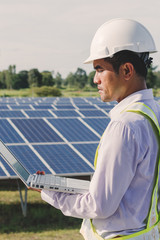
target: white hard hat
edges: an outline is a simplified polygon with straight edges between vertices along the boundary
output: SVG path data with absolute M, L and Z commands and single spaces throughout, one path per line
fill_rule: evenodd
M 151 53 L 157 52 L 155 44 L 153 39 L 150 33 L 149 32 L 143 25 L 136 21 L 127 19 L 123 19 L 119 18 L 121 19 L 114 19 L 107 22 L 102 25 L 97 31 L 92 41 L 90 50 L 90 54 L 89 58 L 83 63 L 92 63 L 94 59 L 95 60 L 113 56 L 113 54 L 123 50 L 127 50 L 132 51 L 138 53 L 148 52 Z

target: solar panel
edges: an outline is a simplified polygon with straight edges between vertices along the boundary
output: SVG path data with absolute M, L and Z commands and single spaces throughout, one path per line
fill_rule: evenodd
M 63 142 L 63 140 L 57 135 L 55 131 L 51 129 L 47 123 L 42 119 L 12 119 L 12 121 L 21 132 L 27 140 L 28 141 L 32 143 L 35 142 Z
M 25 104 L 21 105 L 10 105 L 10 108 L 14 110 L 15 109 L 31 109 L 31 106 L 27 104 L 23 105 Z
M 6 173 L 4 172 L 1 166 L 0 167 L 0 175 L 3 180 L 3 177 L 6 177 Z
M 75 109 L 75 107 L 71 104 L 64 104 L 62 105 L 56 105 L 54 106 L 58 109 Z
M 19 145 L 14 146 L 9 146 L 9 148 L 14 154 L 22 163 L 27 169 L 31 174 L 34 174 L 37 170 L 42 169 L 47 173 L 51 173 L 47 167 L 40 161 L 37 155 L 33 152 L 29 146 L 21 145 Z
M 25 113 L 30 117 L 53 117 L 53 115 L 47 110 L 26 110 Z
M 5 143 L 23 143 L 24 141 L 21 137 L 8 121 L 5 119 L 0 119 L 0 139 Z
M 72 142 L 89 141 L 97 141 L 100 139 L 91 131 L 83 124 L 77 119 L 73 119 L 69 118 L 67 119 L 48 119 L 48 120 L 68 141 Z
M 36 145 L 35 148 L 40 154 L 49 164 L 55 170 L 56 174 L 62 174 L 60 175 L 69 174 L 77 174 L 84 173 L 93 172 L 93 168 L 91 168 L 88 164 L 81 160 L 80 156 L 67 145 L 65 144 L 59 145 L 61 144 L 57 145 L 42 145 L 40 146 Z
M 4 160 L 0 155 L 0 162 L 5 169 L 5 173 L 4 171 L 1 167 L 1 172 L 2 170 L 3 174 L 2 176 L 6 176 L 8 174 L 10 176 L 15 176 L 15 173 L 13 171 Z
M 47 173 L 53 173 L 59 175 L 71 175 L 69 176 L 89 175 L 93 174 L 94 169 L 93 165 L 94 161 L 94 155 L 101 136 L 109 122 L 107 111 L 115 106 L 115 103 L 105 103 L 101 102 L 100 98 L 92 97 L 88 98 L 78 97 L 74 98 L 46 97 L 37 97 L 35 98 L 29 97 L 27 98 L 0 98 L 0 108 L 2 109 L 0 112 L 0 139 L 5 142 L 18 159 L 25 165 L 29 172 L 34 173 L 38 170 L 43 170 Z M 0 158 L 0 178 L 16 177 L 11 168 L 6 164 L 4 160 Z
M 80 117 L 80 114 L 77 114 L 79 113 L 74 110 L 50 110 L 58 117 Z
M 37 109 L 53 109 L 53 106 L 51 105 L 34 105 L 34 108 Z
M 106 116 L 106 114 L 100 110 L 80 110 L 80 114 L 81 113 L 86 117 L 99 117 L 102 116 L 100 117 L 104 116 L 102 117 Z
M 87 103 L 86 103 L 83 105 L 76 104 L 76 106 L 80 109 L 88 109 L 88 110 L 92 109 L 96 109 L 96 107 Z
M 20 117 L 21 118 L 26 116 L 19 110 L 20 111 L 16 111 L 12 110 L 14 111 L 10 110 L 4 110 L 0 111 L 0 118 L 15 118 Z
M 98 143 L 86 143 L 84 144 L 73 144 L 74 147 L 84 156 L 85 156 L 85 158 L 89 160 L 92 165 L 94 165 L 94 163 L 95 153 L 98 146 Z
M 107 118 L 87 118 L 83 119 L 88 125 L 92 127 L 95 131 L 101 135 L 103 134 L 103 133 L 110 121 L 110 118 L 106 117 Z
M 3 109 L 7 109 L 5 110 L 9 109 L 8 106 L 4 105 L 0 105 L 0 109 L 2 110 Z

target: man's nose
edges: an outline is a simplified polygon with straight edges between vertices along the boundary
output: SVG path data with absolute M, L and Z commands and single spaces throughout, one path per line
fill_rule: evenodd
M 98 75 L 98 73 L 95 73 L 94 79 L 93 80 L 94 84 L 99 84 L 100 83 L 100 79 Z

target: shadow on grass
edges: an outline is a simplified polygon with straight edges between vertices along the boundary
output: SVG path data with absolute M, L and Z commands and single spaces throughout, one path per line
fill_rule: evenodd
M 35 203 L 32 204 L 28 203 L 27 208 L 27 216 L 23 217 L 21 208 L 20 204 L 16 203 L 18 204 L 0 204 L 0 233 L 19 232 L 38 232 L 46 230 L 72 229 L 76 229 L 81 227 L 80 226 L 82 221 L 83 220 L 70 217 L 67 217 L 63 215 L 60 211 L 47 204 Z

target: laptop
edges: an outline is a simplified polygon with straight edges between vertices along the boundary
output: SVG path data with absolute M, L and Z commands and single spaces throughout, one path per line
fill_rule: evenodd
M 0 140 L 0 154 L 2 157 L 6 162 L 13 170 L 16 174 L 23 182 L 27 187 L 29 187 L 37 189 L 45 189 L 53 191 L 61 192 L 65 192 L 74 194 L 79 193 L 85 193 L 88 191 L 89 187 L 90 181 L 76 179 L 64 177 L 56 176 L 52 174 L 40 175 L 34 174 L 30 174 L 29 172 L 23 165 L 14 155 L 4 143 Z

